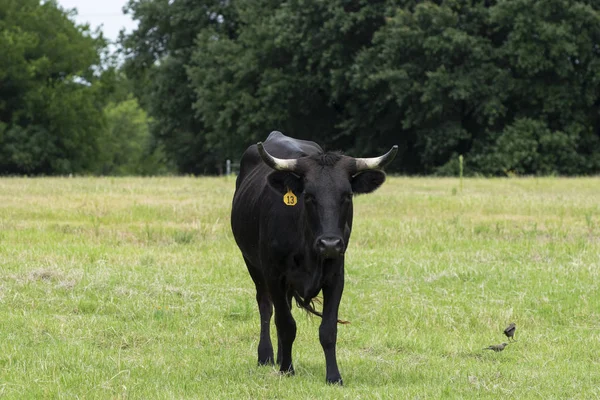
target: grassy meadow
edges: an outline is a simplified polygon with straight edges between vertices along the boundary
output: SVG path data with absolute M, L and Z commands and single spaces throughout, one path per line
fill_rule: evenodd
M 355 198 L 355 225 L 346 260 L 346 285 L 339 317 L 352 323 L 338 328 L 338 360 L 345 387 L 325 385 L 325 361 L 318 339 L 319 320 L 294 307 L 298 328 L 294 351 L 295 377 L 281 377 L 274 368 L 256 366 L 259 324 L 254 287 L 230 232 L 229 217 L 234 178 L 0 178 L 0 399 L 82 398 L 139 399 L 219 398 L 224 399 L 271 399 L 535 398 L 600 398 L 600 179 L 522 178 L 500 179 L 465 179 L 462 191 L 457 179 L 391 177 L 377 192 Z M 516 342 L 497 354 L 482 348 L 506 340 L 501 331 L 512 321 L 517 322 Z

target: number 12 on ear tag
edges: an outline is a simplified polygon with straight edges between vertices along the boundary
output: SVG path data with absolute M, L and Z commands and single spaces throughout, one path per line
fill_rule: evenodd
M 289 187 L 287 193 L 284 194 L 283 199 L 284 203 L 289 206 L 295 206 L 297 203 L 297 198 L 291 190 Z

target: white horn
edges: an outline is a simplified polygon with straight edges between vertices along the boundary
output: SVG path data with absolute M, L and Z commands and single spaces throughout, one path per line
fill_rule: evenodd
M 282 159 L 274 157 L 267 152 L 261 141 L 257 143 L 257 148 L 262 160 L 270 167 L 276 170 L 283 171 L 289 171 L 294 172 L 297 166 L 297 159 Z
M 371 170 L 382 169 L 392 161 L 395 157 L 398 151 L 398 146 L 394 145 L 387 153 L 381 156 L 372 158 L 355 158 L 356 162 L 356 166 L 357 172 L 365 170 Z

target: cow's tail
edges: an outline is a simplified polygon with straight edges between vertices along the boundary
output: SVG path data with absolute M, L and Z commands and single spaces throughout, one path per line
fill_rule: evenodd
M 322 313 L 316 310 L 314 306 L 315 302 L 321 304 L 320 298 L 316 297 L 312 299 L 303 299 L 296 291 L 293 295 L 298 307 L 302 308 L 308 312 L 321 318 L 323 317 Z M 337 322 L 339 324 L 348 324 L 351 322 L 347 321 L 338 319 Z

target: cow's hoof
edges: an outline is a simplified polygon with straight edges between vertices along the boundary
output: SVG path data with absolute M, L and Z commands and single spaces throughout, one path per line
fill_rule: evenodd
M 274 361 L 272 357 L 267 357 L 263 359 L 258 358 L 258 365 L 261 366 L 270 366 L 274 365 Z
M 290 367 L 286 369 L 282 368 L 279 370 L 280 374 L 287 376 L 291 376 L 295 375 L 295 371 L 293 367 L 294 366 L 290 366 Z
M 343 381 L 341 377 L 331 379 L 329 378 L 326 379 L 327 383 L 328 384 L 332 385 L 336 385 L 343 386 Z

